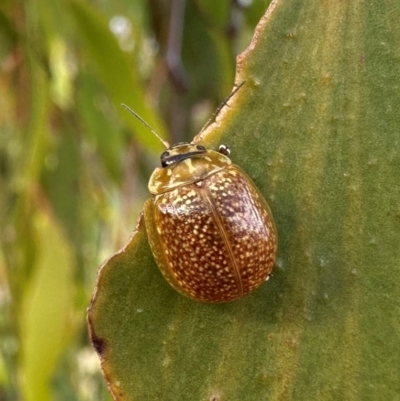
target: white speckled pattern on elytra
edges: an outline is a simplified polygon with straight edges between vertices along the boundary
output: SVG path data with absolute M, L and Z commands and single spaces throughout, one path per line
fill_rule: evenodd
M 180 187 L 156 196 L 153 208 L 155 230 L 150 231 L 159 238 L 152 238 L 150 242 L 153 248 L 161 245 L 162 249 L 153 250 L 158 265 L 168 280 L 180 291 L 186 295 L 197 300 L 207 302 L 223 302 L 236 299 L 250 292 L 263 283 L 273 267 L 277 245 L 275 228 L 269 208 L 248 177 L 236 166 L 232 165 L 202 180 Z

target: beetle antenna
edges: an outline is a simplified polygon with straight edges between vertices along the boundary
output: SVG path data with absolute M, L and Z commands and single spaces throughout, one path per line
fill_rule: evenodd
M 134 111 L 128 106 L 126 104 L 122 103 L 121 105 L 127 110 L 142 123 L 145 127 L 149 129 L 149 131 L 153 133 L 168 150 L 170 147 L 169 143 L 161 138 L 152 128 L 147 122 Z
M 211 117 L 203 127 L 199 133 L 199 134 L 203 132 L 215 119 L 223 107 L 225 106 L 229 107 L 228 102 L 239 90 L 245 83 L 245 81 L 244 81 L 240 83 L 232 92 L 219 106 L 216 111 L 215 111 Z

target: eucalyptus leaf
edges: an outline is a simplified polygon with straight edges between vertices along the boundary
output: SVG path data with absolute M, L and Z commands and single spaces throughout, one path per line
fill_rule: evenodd
M 134 118 L 121 107 L 121 103 L 126 103 L 144 118 L 161 135 L 163 131 L 161 122 L 147 105 L 144 92 L 139 82 L 137 67 L 129 62 L 128 55 L 121 50 L 116 39 L 108 28 L 107 21 L 96 9 L 81 1 L 71 0 L 70 9 L 80 36 L 82 48 L 90 61 L 94 66 L 98 76 L 107 89 L 119 115 L 126 125 L 132 127 L 143 145 L 157 149 L 161 146 L 158 141 L 150 135 L 140 122 Z
M 236 83 L 247 82 L 219 115 L 215 123 L 196 139 L 213 148 L 223 142 L 230 146 L 232 159 L 250 174 L 269 203 L 277 224 L 279 243 L 276 267 L 272 278 L 252 294 L 236 302 L 216 305 L 202 304 L 185 298 L 169 287 L 153 262 L 142 219 L 127 246 L 105 263 L 100 273 L 88 316 L 92 340 L 101 358 L 103 370 L 111 391 L 116 400 L 289 400 L 397 400 L 400 392 L 400 247 L 400 74 L 400 48 L 397 42 L 399 36 L 400 4 L 396 0 L 336 2 L 282 0 L 273 1 L 258 26 L 249 48 L 238 57 Z
M 49 386 L 53 372 L 58 360 L 69 344 L 75 329 L 72 304 L 73 298 L 73 256 L 68 242 L 54 219 L 42 210 L 33 217 L 33 228 L 37 241 L 40 245 L 35 263 L 34 276 L 25 290 L 19 321 L 19 328 L 23 336 L 21 343 L 21 373 L 24 378 L 22 389 L 24 399 L 28 401 L 42 400 L 47 401 L 53 399 Z

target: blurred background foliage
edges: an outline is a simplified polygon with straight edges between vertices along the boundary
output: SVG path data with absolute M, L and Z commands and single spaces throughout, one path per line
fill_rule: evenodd
M 109 400 L 97 358 L 88 342 L 85 314 L 100 263 L 127 242 L 147 195 L 147 180 L 158 161 L 161 145 L 141 124 L 119 105 L 124 102 L 137 112 L 162 136 L 171 142 L 190 141 L 233 87 L 236 55 L 247 47 L 255 26 L 268 6 L 268 0 L 169 0 L 55 0 L 3 0 L 0 4 L 0 299 L 0 400 Z

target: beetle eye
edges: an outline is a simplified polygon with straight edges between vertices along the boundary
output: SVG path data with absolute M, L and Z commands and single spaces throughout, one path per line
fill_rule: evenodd
M 168 157 L 170 156 L 170 152 L 166 151 L 165 151 L 161 154 L 160 159 L 162 168 L 163 167 L 167 167 L 170 163 L 168 161 Z
M 205 147 L 201 145 L 198 145 L 196 146 L 197 150 L 204 151 L 206 151 L 206 148 Z
M 220 153 L 226 156 L 228 156 L 230 154 L 230 150 L 228 146 L 223 144 L 221 145 L 220 145 L 218 150 L 219 152 Z

